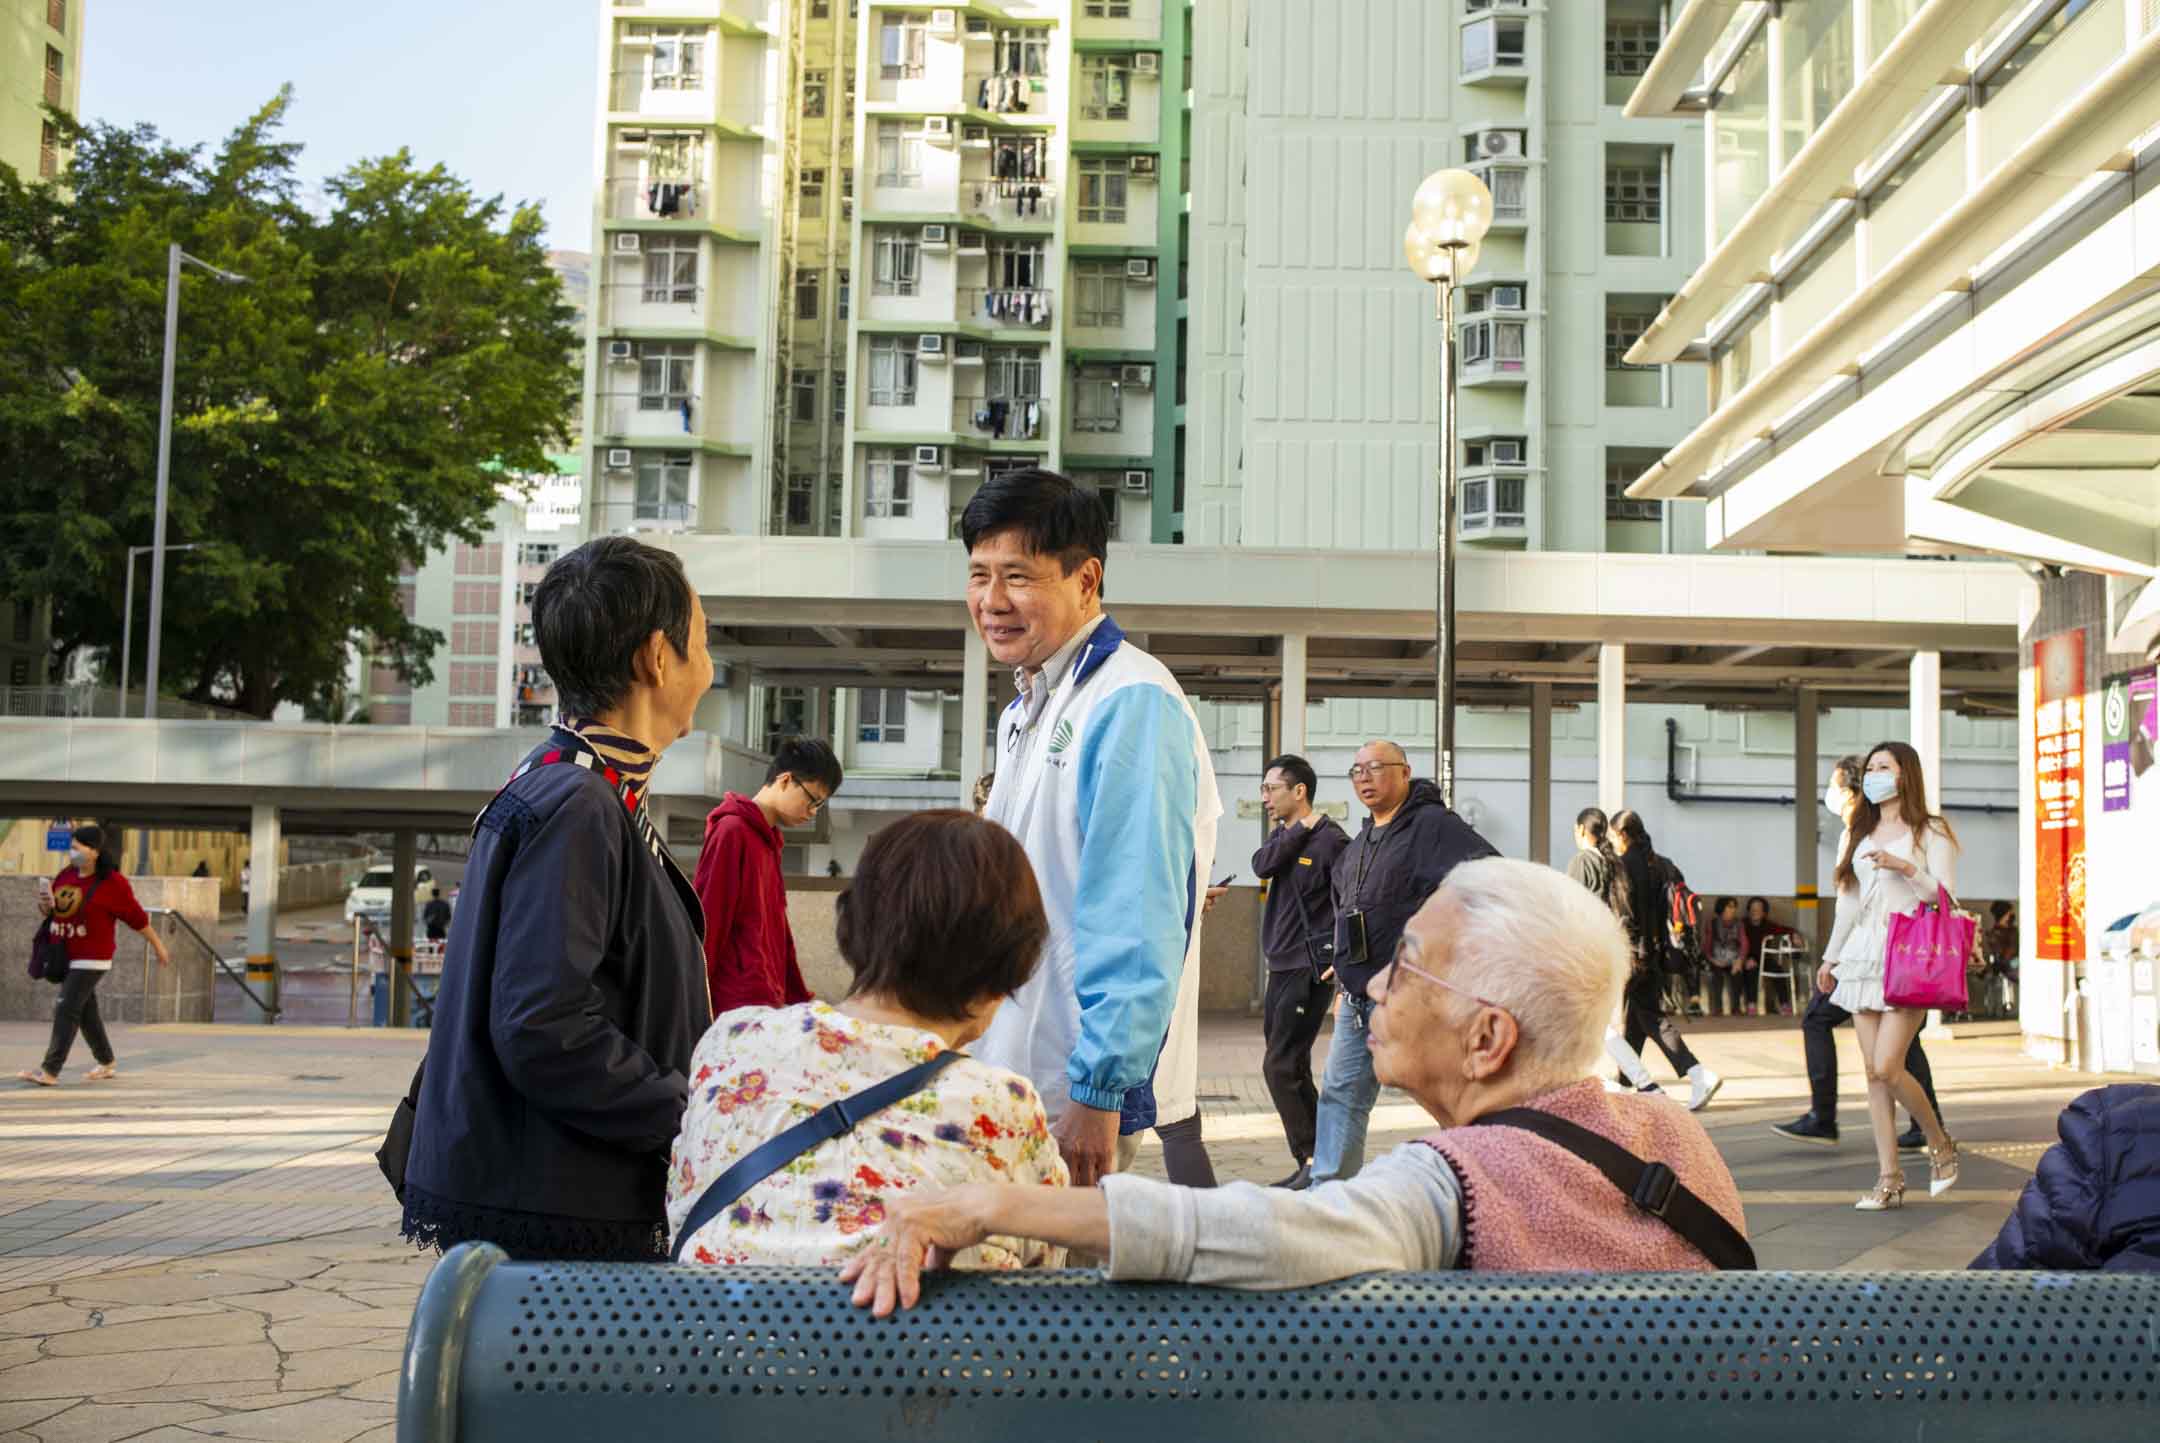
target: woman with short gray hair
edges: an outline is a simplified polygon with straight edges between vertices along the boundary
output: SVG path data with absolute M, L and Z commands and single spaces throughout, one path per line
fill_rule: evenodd
M 1592 1072 L 1629 963 L 1628 945 L 1609 909 L 1559 872 L 1497 857 L 1459 865 L 1410 922 L 1390 964 L 1372 981 L 1371 1049 L 1380 1081 L 1406 1090 L 1441 1126 L 1345 1179 L 1296 1193 L 1239 1182 L 1204 1192 L 1116 1173 L 1091 1190 L 971 1186 L 889 1200 L 881 1244 L 852 1258 L 840 1276 L 855 1283 L 854 1301 L 882 1316 L 918 1300 L 924 1260 L 933 1248 L 946 1255 L 993 1235 L 1028 1237 L 1108 1256 L 1109 1278 L 1174 1280 L 1252 1288 L 1295 1288 L 1373 1270 L 1674 1271 L 1753 1267 L 1738 1189 L 1707 1133 L 1682 1107 L 1664 1097 L 1607 1093 Z

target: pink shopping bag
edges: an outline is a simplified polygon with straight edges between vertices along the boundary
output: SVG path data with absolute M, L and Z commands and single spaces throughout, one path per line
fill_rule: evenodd
M 1966 963 L 1975 938 L 1975 920 L 1958 914 L 1946 889 L 1939 888 L 1936 904 L 1922 904 L 1912 912 L 1894 914 L 1890 920 L 1885 961 L 1884 995 L 1887 1006 L 1962 1011 L 1967 1007 Z

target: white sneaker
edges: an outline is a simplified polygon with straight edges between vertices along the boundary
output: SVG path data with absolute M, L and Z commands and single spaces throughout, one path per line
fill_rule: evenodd
M 1699 1111 L 1706 1107 L 1721 1088 L 1724 1080 L 1721 1076 L 1699 1063 L 1689 1070 L 1688 1079 L 1691 1085 L 1691 1094 L 1687 1109 L 1692 1112 Z

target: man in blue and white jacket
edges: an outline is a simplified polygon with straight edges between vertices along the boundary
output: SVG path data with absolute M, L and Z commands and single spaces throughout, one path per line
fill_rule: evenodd
M 994 662 L 1014 667 L 1018 696 L 999 720 L 995 780 L 984 814 L 1016 834 L 1033 864 L 1051 928 L 1036 976 L 1002 1007 L 973 1055 L 1028 1076 L 1041 1095 L 1076 1186 L 1091 1186 L 1121 1165 L 1121 1141 L 1161 1122 L 1172 1175 L 1212 1183 L 1198 1135 L 1197 1044 L 1199 917 L 1221 809 L 1207 747 L 1189 703 L 1166 667 L 1128 642 L 1101 608 L 1108 522 L 1098 498 L 1054 472 L 1030 469 L 989 480 L 962 512 L 969 613 Z

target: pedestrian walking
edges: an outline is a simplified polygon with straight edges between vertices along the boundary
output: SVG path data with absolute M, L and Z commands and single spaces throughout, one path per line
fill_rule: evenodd
M 251 880 L 252 872 L 251 860 L 243 862 L 240 872 L 240 888 L 242 895 L 242 912 L 248 912 L 250 905 Z
M 452 909 L 450 903 L 446 901 L 440 887 L 431 889 L 431 898 L 424 908 L 422 918 L 427 940 L 433 943 L 441 943 L 446 940 L 452 919 Z
M 1851 1020 L 1852 1014 L 1835 1002 L 1829 990 L 1816 989 L 1802 1017 L 1802 1035 L 1811 1096 L 1810 1110 L 1791 1122 L 1772 1124 L 1772 1131 L 1787 1139 L 1815 1146 L 1834 1147 L 1838 1144 L 1838 1063 L 1834 1029 Z M 1842 822 L 1837 854 L 1843 856 L 1854 810 L 1860 799 L 1862 757 L 1851 753 L 1834 764 L 1824 797 L 1824 806 Z M 1931 1107 L 1941 1116 L 1927 1057 L 1916 1033 L 1906 1053 L 1906 1070 L 1919 1084 Z M 1928 1144 L 1918 1124 L 1913 1122 L 1896 1140 L 1899 1152 L 1922 1152 Z
M 1686 884 L 1677 864 L 1658 854 L 1638 812 L 1625 809 L 1612 819 L 1612 833 L 1628 881 L 1630 910 L 1621 918 L 1629 937 L 1634 963 L 1623 993 L 1625 1023 L 1622 1034 L 1629 1047 L 1639 1049 L 1646 1037 L 1655 1041 L 1675 1071 L 1690 1083 L 1689 1111 L 1698 1111 L 1707 1106 L 1722 1085 L 1723 1077 L 1703 1064 L 1692 1052 L 1665 1005 L 1665 978 L 1668 967 L 1672 889 Z
M 1369 815 L 1359 833 L 1337 857 L 1332 879 L 1335 908 L 1335 962 L 1340 998 L 1317 1111 L 1315 1149 L 1310 1177 L 1313 1185 L 1354 1177 L 1362 1166 L 1370 1115 L 1381 1088 L 1372 1059 L 1369 1028 L 1374 1002 L 1367 989 L 1390 961 L 1409 921 L 1459 864 L 1498 854 L 1488 841 L 1443 802 L 1438 785 L 1428 779 L 1413 779 L 1406 754 L 1397 742 L 1375 739 L 1361 747 L 1347 775 Z
M 386 1140 L 382 1161 L 403 1202 L 402 1233 L 425 1247 L 491 1241 L 519 1259 L 657 1260 L 666 1257 L 665 1190 L 669 1152 L 685 1108 L 692 1051 L 712 1020 L 701 959 L 700 905 L 646 809 L 646 790 L 662 752 L 689 731 L 714 675 L 703 609 L 676 556 L 627 537 L 602 537 L 556 559 L 538 585 L 530 607 L 542 664 L 559 689 L 562 718 L 476 820 L 466 873 L 476 893 L 447 949 L 422 1072 Z M 398 1150 L 400 1126 L 409 1127 L 409 1151 Z
M 1334 996 L 1334 946 L 1333 866 L 1351 839 L 1338 824 L 1314 807 L 1318 777 L 1302 756 L 1283 755 L 1268 763 L 1260 788 L 1262 803 L 1273 829 L 1252 858 L 1254 873 L 1266 888 L 1261 945 L 1269 972 L 1263 1011 L 1263 1075 L 1293 1158 L 1293 1172 L 1275 1185 L 1299 1191 L 1309 1185 L 1316 1138 L 1318 1094 L 1312 1073 L 1311 1052 Z
M 1856 1203 L 1857 1210 L 1880 1211 L 1902 1206 L 1905 1185 L 1895 1131 L 1895 1099 L 1903 1102 L 1928 1139 L 1931 1197 L 1947 1191 L 1959 1180 L 1958 1145 L 1943 1128 L 1932 1102 L 1906 1066 L 1907 1054 L 1926 1017 L 1923 1009 L 1888 1006 L 1883 991 L 1890 918 L 1937 900 L 1940 891 L 1955 892 L 1957 844 L 1949 825 L 1931 809 L 1918 754 L 1903 742 L 1883 742 L 1868 754 L 1836 873 L 1837 918 L 1817 976 L 1817 986 L 1853 1017 L 1868 1075 L 1869 1110 L 1879 1169 L 1877 1185 Z
M 1102 606 L 1108 520 L 1096 496 L 1057 473 L 1031 467 L 986 481 L 961 513 L 969 615 L 995 661 L 1013 668 L 1017 696 L 999 718 L 995 780 L 983 814 L 1018 836 L 1035 871 L 1051 928 L 1040 968 L 997 1014 L 974 1055 L 1030 1078 L 1041 1095 L 1076 1187 L 1088 1187 L 1128 1165 L 1143 1131 L 1155 1127 L 1173 1180 L 1212 1187 L 1197 1098 L 1199 947 L 1203 899 L 1215 857 L 1220 804 L 1208 748 L 1196 717 L 1170 670 L 1131 643 Z
M 57 1085 L 79 1031 L 91 1050 L 95 1063 L 85 1076 L 88 1081 L 106 1080 L 117 1076 L 116 1058 L 97 1003 L 96 990 L 114 963 L 117 924 L 141 933 L 162 968 L 171 966 L 170 954 L 119 868 L 118 833 L 92 824 L 75 828 L 70 835 L 69 866 L 40 888 L 40 909 L 50 922 L 50 937 L 67 948 L 68 964 L 56 1003 L 48 1048 L 38 1068 L 18 1071 L 20 1081 L 46 1087 Z
M 763 786 L 750 798 L 729 791 L 709 816 L 693 879 L 705 913 L 704 959 L 715 1017 L 743 1007 L 783 1007 L 809 1002 L 813 997 L 803 979 L 787 914 L 786 888 L 781 869 L 782 829 L 808 826 L 842 785 L 842 767 L 830 744 L 817 738 L 789 737 L 775 748 Z
M 1590 806 L 1579 812 L 1574 826 L 1578 850 L 1566 869 L 1567 875 L 1604 903 L 1617 919 L 1629 918 L 1631 911 L 1625 870 L 1611 841 L 1609 819 L 1603 810 Z M 1662 1093 L 1662 1088 L 1653 1080 L 1637 1049 L 1627 1043 L 1621 1029 L 1622 1014 L 1617 1006 L 1605 1032 L 1605 1049 L 1620 1069 L 1625 1084 L 1645 1093 Z M 1621 1084 L 1607 1083 L 1609 1090 L 1620 1090 Z
M 1726 895 L 1716 901 L 1706 927 L 1705 951 L 1707 966 L 1707 1009 L 1714 1015 L 1732 1015 L 1740 1011 L 1744 1000 L 1741 965 L 1747 952 L 1747 937 L 1737 899 Z

